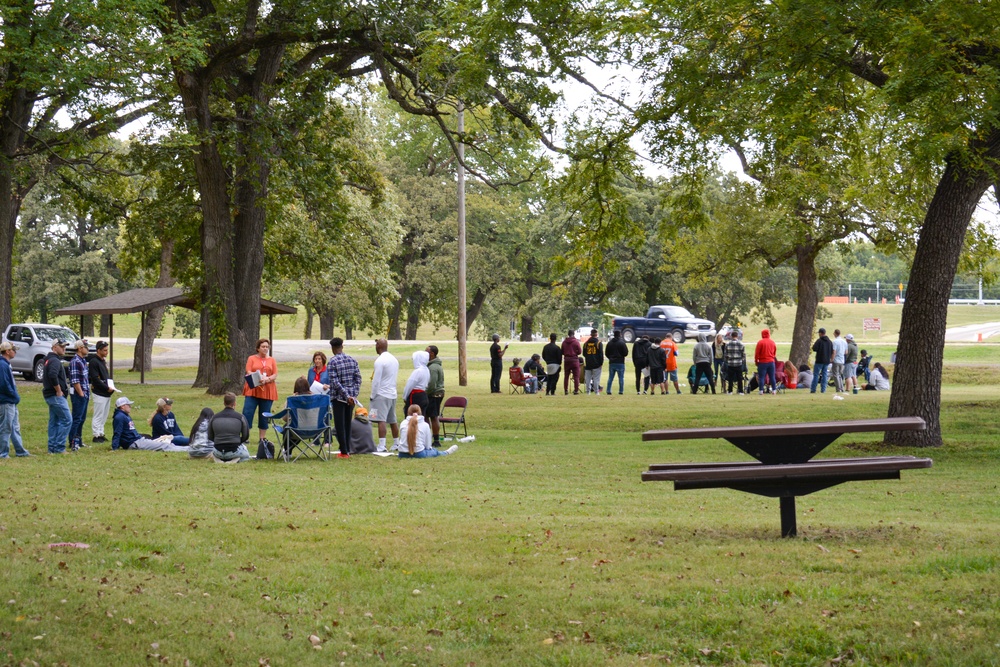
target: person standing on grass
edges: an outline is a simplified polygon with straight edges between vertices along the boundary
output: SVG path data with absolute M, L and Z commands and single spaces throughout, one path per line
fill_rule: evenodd
M 717 334 L 712 344 L 713 364 L 713 369 L 715 377 L 720 385 L 720 389 L 724 389 L 723 383 L 725 379 L 724 375 L 720 373 L 720 369 L 724 369 L 725 365 L 725 348 L 726 344 L 725 337 L 721 334 Z
M 825 393 L 828 381 L 828 376 L 830 365 L 833 355 L 833 345 L 826 333 L 825 327 L 818 330 L 819 337 L 812 347 L 815 354 L 815 359 L 812 380 L 810 387 L 810 393 L 816 393 L 817 385 L 820 387 L 821 393 Z
M 606 393 L 611 396 L 614 378 L 617 373 L 619 380 L 619 395 L 623 394 L 624 383 L 625 361 L 629 353 L 627 345 L 621 338 L 621 332 L 618 330 L 614 330 L 611 339 L 605 349 L 609 364 L 609 378 Z
M 845 339 L 847 346 L 847 350 L 845 354 L 845 360 L 843 373 L 844 377 L 844 392 L 850 392 L 857 393 L 859 388 L 857 380 L 858 352 L 858 347 L 855 342 L 853 334 L 846 334 Z
M 71 388 L 72 418 L 71 427 L 69 435 L 70 446 L 73 451 L 77 451 L 83 446 L 82 437 L 82 429 L 86 416 L 90 397 L 89 366 L 87 362 L 88 346 L 84 339 L 78 339 L 73 344 L 75 355 L 69 364 L 69 384 Z
M 386 445 L 387 423 L 391 429 L 393 439 L 392 448 L 394 452 L 399 444 L 399 431 L 396 414 L 397 388 L 397 381 L 399 369 L 399 362 L 388 350 L 388 340 L 381 338 L 376 341 L 375 349 L 378 356 L 375 361 L 370 394 L 369 419 L 376 422 L 378 436 L 377 451 L 382 452 L 387 451 Z
M 564 383 L 564 394 L 568 396 L 568 390 L 570 378 L 572 377 L 574 386 L 574 395 L 579 394 L 580 372 L 580 357 L 582 353 L 580 342 L 576 339 L 574 330 L 569 330 L 567 336 L 562 343 L 561 348 L 565 368 Z
M 442 362 L 439 357 L 439 348 L 434 345 L 429 345 L 425 349 L 429 356 L 428 369 L 430 378 L 427 386 L 428 406 L 426 418 L 430 423 L 433 439 L 433 447 L 440 447 L 440 429 L 439 418 L 445 394 L 445 382 Z
M 650 341 L 648 335 L 643 335 L 641 338 L 637 339 L 633 345 L 632 352 L 632 361 L 635 373 L 635 386 L 637 394 L 646 394 L 649 389 L 650 383 L 649 358 Z
M 648 365 L 649 369 L 650 395 L 655 395 L 655 389 L 659 386 L 661 395 L 666 393 L 665 373 L 667 361 L 667 351 L 660 346 L 661 339 L 657 338 L 653 338 L 648 349 Z
M 759 394 L 763 395 L 766 391 L 772 394 L 776 394 L 776 345 L 770 337 L 769 329 L 762 329 L 761 334 L 761 339 L 757 342 L 754 355 L 758 373 Z M 768 385 L 768 378 L 771 383 Z
M 17 349 L 15 345 L 9 342 L 2 342 L 0 346 L 0 459 L 5 459 L 9 457 L 9 446 L 13 443 L 16 457 L 27 457 L 31 455 L 24 447 L 20 430 L 18 406 L 20 399 L 10 362 L 16 354 Z
M 246 445 L 250 437 L 249 425 L 245 416 L 235 411 L 236 399 L 235 393 L 227 392 L 224 396 L 224 409 L 211 417 L 208 423 L 208 440 L 213 442 L 214 448 L 212 453 L 215 461 L 220 463 L 235 462 L 244 462 L 250 460 L 250 455 Z
M 669 394 L 669 387 L 671 380 L 677 394 L 681 394 L 678 378 L 678 367 L 677 358 L 679 353 L 677 345 L 669 335 L 660 342 L 660 346 L 667 354 L 664 378 L 664 387 Z
M 255 413 L 258 413 L 258 427 L 260 444 L 267 442 L 266 434 L 269 421 L 264 415 L 271 412 L 273 403 L 277 398 L 277 390 L 276 383 L 277 369 L 275 359 L 269 355 L 270 347 L 270 341 L 266 338 L 260 338 L 255 345 L 256 353 L 248 357 L 245 370 L 248 375 L 256 372 L 260 373 L 260 384 L 252 387 L 245 381 L 243 390 L 244 400 L 242 413 L 249 425 L 253 423 Z
M 66 450 L 66 443 L 72 424 L 72 419 L 67 401 L 69 390 L 65 369 L 62 364 L 62 359 L 66 349 L 66 341 L 56 340 L 52 344 L 50 353 L 45 357 L 44 363 L 42 395 L 49 408 L 48 439 L 48 453 L 53 454 L 63 454 Z
M 103 443 L 107 441 L 105 435 L 105 426 L 110 410 L 111 400 L 114 392 L 108 386 L 109 373 L 106 359 L 109 353 L 109 347 L 106 341 L 101 340 L 96 343 L 96 355 L 88 360 L 88 378 L 91 385 L 91 401 L 93 405 L 93 414 L 91 423 L 92 433 L 92 443 Z
M 350 459 L 351 429 L 356 401 L 360 393 L 362 379 L 357 361 L 345 354 L 343 348 L 344 340 L 335 336 L 330 342 L 332 353 L 328 366 L 329 392 L 339 450 L 337 458 Z
M 558 381 L 562 365 L 562 351 L 557 341 L 557 333 L 551 333 L 549 337 L 549 343 L 544 346 L 542 352 L 541 356 L 546 365 L 545 371 L 546 383 L 546 395 L 555 395 Z
M 412 356 L 413 370 L 405 383 L 403 392 L 404 404 L 403 403 L 404 413 L 408 414 L 410 405 L 416 404 L 420 406 L 422 415 L 426 412 L 428 404 L 427 389 L 430 379 L 430 374 L 428 369 L 429 355 L 426 351 L 415 351 Z
M 840 393 L 844 391 L 844 367 L 847 348 L 847 343 L 845 339 L 841 338 L 841 333 L 839 329 L 835 329 L 832 343 L 833 351 L 831 359 L 831 373 L 835 382 L 836 392 Z
M 426 458 L 454 454 L 458 449 L 458 445 L 453 445 L 444 451 L 437 450 L 432 446 L 430 427 L 421 415 L 421 411 L 419 405 L 411 405 L 401 428 L 401 439 L 402 443 L 398 456 L 402 458 Z
M 691 393 L 696 394 L 700 385 L 702 376 L 707 377 L 711 388 L 712 394 L 716 394 L 716 381 L 712 369 L 712 362 L 713 352 L 712 345 L 707 342 L 705 334 L 698 334 L 698 342 L 695 344 L 693 352 L 693 362 L 695 366 L 694 380 L 691 387 Z
M 739 332 L 734 329 L 730 334 L 730 339 L 726 344 L 726 349 L 725 364 L 727 376 L 726 394 L 732 394 L 734 381 L 737 385 L 739 395 L 744 395 L 743 375 L 746 364 L 745 346 L 739 339 Z
M 585 383 L 585 393 L 599 395 L 601 391 L 601 378 L 604 361 L 604 350 L 596 329 L 591 329 L 590 338 L 584 342 L 582 350 L 585 361 L 585 369 L 584 373 Z
M 503 368 L 503 356 L 508 348 L 508 344 L 501 347 L 499 343 L 501 337 L 497 334 L 492 334 L 492 344 L 490 347 L 491 373 L 490 384 L 491 393 L 500 393 L 500 384 Z

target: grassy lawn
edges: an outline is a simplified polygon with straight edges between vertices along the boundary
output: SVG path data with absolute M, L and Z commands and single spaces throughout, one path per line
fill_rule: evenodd
M 795 391 L 778 397 L 646 396 L 489 396 L 486 363 L 471 363 L 469 387 L 459 390 L 453 351 L 443 349 L 449 393 L 470 397 L 469 422 L 476 439 L 451 457 L 421 462 L 358 456 L 348 461 L 222 465 L 194 462 L 182 454 L 119 452 L 96 446 L 60 457 L 45 455 L 46 410 L 37 384 L 22 383 L 21 425 L 33 458 L 1 461 L 0 535 L 5 566 L 0 624 L 0 664 L 330 665 L 633 665 L 647 660 L 677 664 L 757 665 L 896 664 L 986 665 L 1000 663 L 1000 496 L 997 489 L 1000 371 L 989 356 L 970 372 L 945 375 L 943 423 L 947 446 L 938 450 L 897 452 L 934 457 L 930 471 L 904 471 L 901 481 L 855 482 L 798 499 L 799 539 L 779 539 L 778 501 L 726 490 L 674 492 L 670 484 L 640 482 L 639 475 L 652 462 L 744 459 L 744 455 L 725 442 L 642 443 L 643 429 L 884 416 L 888 396 L 869 392 L 841 400 Z M 205 403 L 217 408 L 221 401 L 185 386 L 139 387 L 120 377 L 142 423 L 158 396 L 169 393 L 185 430 Z M 836 457 L 888 453 L 873 435 L 847 435 L 820 455 Z M 49 549 L 50 542 L 87 542 L 87 550 Z M 283 366 L 280 394 L 285 396 L 296 373 Z M 194 369 L 171 369 L 160 373 L 191 378 Z M 362 359 L 366 392 L 372 361 Z M 392 349 L 403 360 L 411 350 L 400 344 Z

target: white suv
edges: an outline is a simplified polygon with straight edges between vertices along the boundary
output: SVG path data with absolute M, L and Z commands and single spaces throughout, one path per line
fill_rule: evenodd
M 57 340 L 64 340 L 68 344 L 63 361 L 68 362 L 76 354 L 71 344 L 79 338 L 72 330 L 58 325 L 31 323 L 10 324 L 2 337 L 3 341 L 12 342 L 17 348 L 16 354 L 10 363 L 13 371 L 22 373 L 25 379 L 41 382 L 44 374 L 44 359 L 51 351 L 52 343 Z M 89 352 L 94 355 L 97 351 L 91 346 Z

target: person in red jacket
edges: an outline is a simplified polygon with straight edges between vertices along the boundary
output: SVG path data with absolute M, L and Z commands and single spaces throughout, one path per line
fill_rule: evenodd
M 575 334 L 574 330 L 569 330 L 567 336 L 562 343 L 561 348 L 565 366 L 564 387 L 564 394 L 568 394 L 569 381 L 571 376 L 574 384 L 574 394 L 579 394 L 580 370 L 580 357 L 582 353 L 582 349 L 579 340 L 575 338 Z
M 775 370 L 776 352 L 776 346 L 774 342 L 770 337 L 770 333 L 768 329 L 764 329 L 761 333 L 761 338 L 758 342 L 755 349 L 755 361 L 758 372 L 759 394 L 765 393 L 765 387 L 769 386 L 770 393 L 776 393 L 776 374 Z M 766 384 L 768 376 L 770 379 L 769 385 Z

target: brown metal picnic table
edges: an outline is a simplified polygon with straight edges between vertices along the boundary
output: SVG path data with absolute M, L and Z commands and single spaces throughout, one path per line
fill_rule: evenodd
M 809 494 L 844 482 L 883 479 L 899 479 L 901 469 L 931 468 L 932 459 L 907 456 L 893 456 L 811 460 L 814 456 L 843 434 L 900 430 L 924 430 L 927 424 L 919 417 L 748 426 L 658 430 L 645 432 L 642 437 L 643 441 L 718 438 L 727 440 L 757 460 L 717 463 L 653 464 L 642 475 L 642 481 L 673 481 L 675 490 L 714 488 L 729 488 L 779 499 L 783 538 L 796 536 L 795 497 Z

